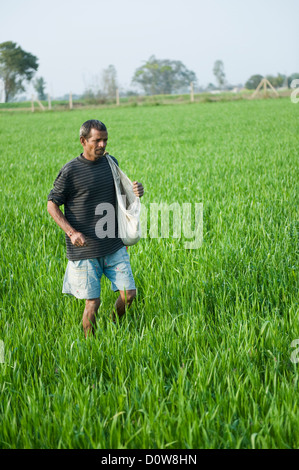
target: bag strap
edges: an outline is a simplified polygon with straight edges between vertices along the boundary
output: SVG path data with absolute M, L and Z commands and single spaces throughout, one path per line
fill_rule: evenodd
M 107 153 L 103 156 L 105 156 L 110 166 L 115 184 L 119 184 L 120 180 L 119 169 L 118 165 L 117 165 L 108 153 Z

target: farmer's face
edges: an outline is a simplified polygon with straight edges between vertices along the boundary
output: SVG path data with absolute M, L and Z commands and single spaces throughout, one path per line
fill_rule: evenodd
M 91 129 L 90 133 L 88 138 L 81 137 L 80 140 L 84 150 L 84 157 L 90 160 L 96 160 L 104 155 L 108 139 L 108 135 L 107 131 L 100 131 L 96 129 Z

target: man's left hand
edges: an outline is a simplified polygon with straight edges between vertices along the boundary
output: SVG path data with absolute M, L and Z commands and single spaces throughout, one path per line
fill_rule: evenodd
M 133 188 L 134 194 L 138 197 L 142 197 L 144 193 L 144 189 L 142 184 L 140 182 L 134 181 L 133 184 Z

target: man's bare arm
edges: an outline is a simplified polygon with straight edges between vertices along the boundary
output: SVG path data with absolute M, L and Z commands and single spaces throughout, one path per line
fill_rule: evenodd
M 85 237 L 82 233 L 77 231 L 70 225 L 62 211 L 60 210 L 59 206 L 52 201 L 48 201 L 47 208 L 49 213 L 53 219 L 62 230 L 68 235 L 71 240 L 72 244 L 76 246 L 85 246 L 87 245 Z

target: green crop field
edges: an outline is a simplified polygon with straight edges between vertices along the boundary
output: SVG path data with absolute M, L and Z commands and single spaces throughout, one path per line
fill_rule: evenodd
M 299 358 L 294 341 L 299 338 L 298 311 L 298 191 L 299 106 L 287 99 L 118 108 L 86 109 L 60 112 L 0 111 L 1 218 L 0 311 L 0 339 L 2 343 L 2 359 L 0 365 L 0 448 L 188 449 L 243 448 L 299 448 L 298 378 Z M 79 128 L 84 121 L 92 118 L 103 120 L 109 129 L 108 149 L 130 178 L 141 181 L 146 190 L 142 203 L 149 212 L 152 203 L 203 204 L 203 242 L 197 249 L 186 249 L 186 236 L 150 237 L 150 219 L 147 236 L 129 250 L 138 291 L 137 300 L 118 326 L 111 323 L 109 315 L 116 297 L 105 278 L 102 283 L 102 304 L 99 311 L 96 336 L 85 340 L 81 323 L 84 302 L 60 293 L 66 264 L 64 235 L 46 211 L 47 196 L 62 165 L 80 153 Z

